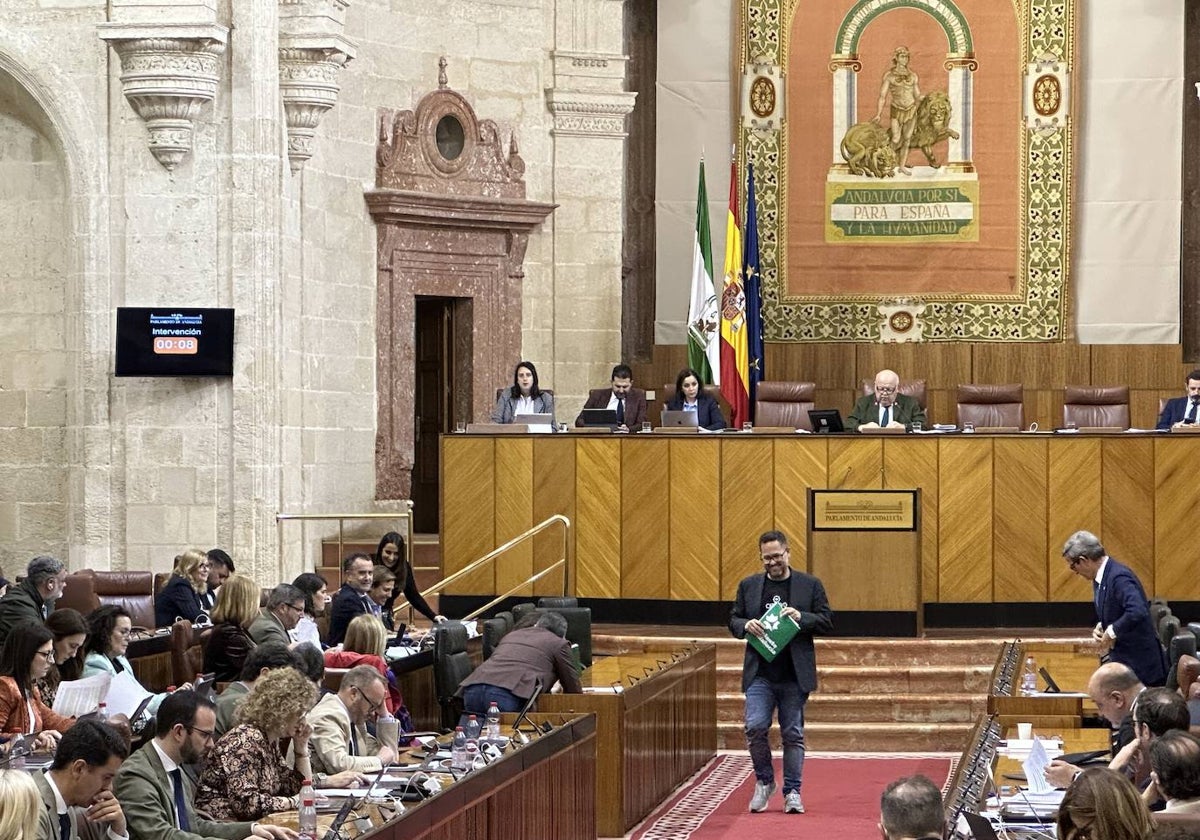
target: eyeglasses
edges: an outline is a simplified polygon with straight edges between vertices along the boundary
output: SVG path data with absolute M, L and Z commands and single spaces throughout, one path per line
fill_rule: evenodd
M 762 555 L 762 561 L 765 563 L 774 562 L 783 558 L 788 554 L 786 548 L 784 551 L 776 553 Z
M 204 738 L 206 742 L 215 742 L 215 731 L 202 729 L 194 726 L 186 726 L 185 728 L 190 732 L 200 733 Z
M 34 652 L 39 656 L 43 657 L 47 663 L 53 663 L 55 659 L 54 653 L 53 649 L 45 651 L 39 650 Z
M 304 613 L 304 605 L 298 606 L 293 604 L 289 604 L 285 603 L 284 606 L 299 613 Z
M 1073 557 L 1066 557 L 1067 561 L 1070 568 L 1073 569 L 1078 565 L 1083 562 L 1086 558 L 1082 556 L 1075 556 Z
M 368 703 L 370 713 L 376 715 L 378 714 L 383 704 L 383 701 L 375 702 L 370 699 L 358 686 L 353 686 L 354 689 L 362 699 Z
M 888 394 L 895 393 L 897 389 L 893 387 L 885 387 L 875 386 L 874 389 L 875 392 L 881 394 Z

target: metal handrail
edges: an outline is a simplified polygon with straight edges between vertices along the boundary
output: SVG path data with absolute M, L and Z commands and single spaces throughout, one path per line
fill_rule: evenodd
M 282 566 L 284 545 L 283 534 L 284 523 L 288 521 L 338 521 L 338 561 L 340 566 L 344 553 L 344 522 L 348 520 L 377 520 L 388 519 L 392 520 L 404 518 L 406 526 L 405 553 L 407 562 L 412 566 L 413 544 L 413 501 L 405 499 L 395 501 L 404 509 L 394 512 L 350 513 L 346 514 L 298 514 L 280 513 L 276 515 L 280 565 Z
M 518 590 L 535 582 L 556 569 L 563 568 L 563 597 L 570 595 L 571 571 L 568 559 L 568 550 L 571 522 L 565 515 L 556 514 L 530 528 L 478 559 L 419 593 L 422 598 L 434 593 L 440 593 L 448 585 L 473 572 L 485 564 L 494 562 L 497 557 L 523 542 L 556 525 L 562 525 L 562 551 L 560 559 L 463 617 L 466 621 L 476 617 Z M 411 605 L 406 601 L 396 603 L 393 612 L 393 618 Z

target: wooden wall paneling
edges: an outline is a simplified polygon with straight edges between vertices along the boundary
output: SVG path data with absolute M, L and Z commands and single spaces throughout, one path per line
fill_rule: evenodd
M 533 520 L 536 524 L 555 514 L 565 515 L 575 526 L 575 465 L 576 441 L 571 435 L 538 436 L 534 441 L 533 502 Z M 543 570 L 561 558 L 561 537 L 558 528 L 553 528 L 533 537 L 533 568 L 535 572 Z M 534 584 L 534 595 L 560 595 L 562 591 L 562 578 L 557 574 L 552 574 Z M 573 529 L 567 545 L 568 562 L 573 563 L 575 552 Z M 575 590 L 577 580 L 572 579 L 570 589 Z
M 993 444 L 994 461 L 993 512 L 993 542 L 996 560 L 993 573 L 993 599 L 998 602 L 1041 602 L 1046 600 L 1048 590 L 1047 555 L 1048 439 L 1041 437 L 1014 437 L 996 438 Z
M 668 441 L 670 472 L 669 530 L 671 534 L 669 575 L 671 600 L 719 601 L 720 501 L 720 462 L 719 447 L 697 435 L 695 439 L 676 438 Z
M 1101 439 L 1093 438 L 1056 438 L 1049 454 L 1049 481 L 1047 547 L 1046 561 L 1049 572 L 1049 597 L 1051 601 L 1074 601 L 1091 599 L 1090 587 L 1079 585 L 1080 578 L 1070 571 L 1061 554 L 1062 545 L 1071 534 L 1081 529 L 1092 531 L 1103 541 L 1105 537 L 1102 503 L 1102 480 Z
M 856 394 L 852 394 L 848 389 L 842 388 L 835 389 L 818 389 L 814 395 L 814 403 L 817 408 L 835 408 L 840 411 L 844 420 L 851 412 Z
M 1156 345 L 1090 345 L 1091 361 L 1091 383 L 1098 385 L 1127 385 L 1132 389 L 1163 389 L 1171 391 L 1176 395 L 1183 393 L 1186 374 L 1193 367 L 1183 362 L 1179 344 L 1160 344 Z
M 442 502 L 443 536 L 441 544 L 443 574 L 449 576 L 495 548 L 495 438 L 445 435 L 442 439 Z M 494 592 L 494 570 L 482 569 L 446 588 L 446 594 L 483 594 Z
M 768 342 L 765 347 L 767 378 L 776 380 L 799 381 L 813 381 L 822 389 L 845 389 L 854 387 L 855 345 L 843 343 L 821 344 L 796 344 Z
M 1066 382 L 1085 383 L 1090 379 L 1090 354 L 1086 346 L 1072 343 L 1016 343 L 986 343 L 973 345 L 973 382 L 992 384 L 1021 383 L 1026 390 L 1061 389 Z
M 620 598 L 621 545 L 621 521 L 624 512 L 621 501 L 621 437 L 580 437 L 576 441 L 576 551 L 577 595 L 587 598 Z
M 670 521 L 669 504 L 672 473 L 669 468 L 669 441 L 663 435 L 629 437 L 622 442 L 621 455 L 622 464 L 621 475 L 623 506 L 621 548 L 621 597 L 666 599 L 670 597 L 669 565 L 671 529 L 665 526 Z
M 908 437 L 901 439 L 888 439 L 884 441 L 883 456 L 885 487 L 889 489 L 921 489 L 919 516 L 921 543 L 921 599 L 925 602 L 937 601 L 938 588 L 938 538 L 939 520 L 938 441 L 931 437 Z
M 972 345 L 963 343 L 903 343 L 899 344 L 856 344 L 856 373 L 854 385 L 857 391 L 859 381 L 865 379 L 872 380 L 880 369 L 893 369 L 902 380 L 925 379 L 927 383 L 927 390 L 931 388 L 953 389 L 960 382 L 970 382 L 972 366 Z
M 1130 566 L 1139 577 L 1149 596 L 1155 592 L 1154 535 L 1154 483 L 1153 440 L 1149 438 L 1133 439 L 1105 439 L 1101 441 L 1102 470 L 1101 505 L 1103 528 L 1102 540 L 1108 552 Z
M 533 492 L 534 442 L 532 436 L 499 436 L 496 441 L 495 541 L 498 546 L 512 539 L 533 525 Z M 533 569 L 533 545 L 531 540 L 514 547 L 496 559 L 494 566 L 496 593 L 503 592 L 529 578 Z M 519 591 L 519 595 L 530 596 L 532 587 L 526 586 Z
M 939 579 L 938 600 L 942 602 L 986 602 L 992 599 L 993 555 L 992 532 L 992 466 L 993 450 L 991 437 L 964 437 L 942 440 L 939 462 Z
M 1200 484 L 1197 480 L 1196 465 L 1197 440 L 1188 434 L 1154 439 L 1156 472 L 1155 477 L 1155 589 L 1158 594 L 1175 599 L 1200 600 L 1200 575 L 1196 574 L 1194 526 L 1196 512 L 1200 507 Z
M 957 396 L 956 391 L 947 389 L 927 390 L 927 401 L 926 412 L 928 424 L 956 424 L 956 414 Z
M 881 489 L 883 476 L 883 435 L 865 435 L 857 437 L 836 437 L 829 440 L 828 488 L 833 489 Z
M 721 458 L 720 486 L 721 490 L 720 577 L 719 599 L 732 601 L 739 581 L 756 569 L 747 570 L 747 559 L 756 557 L 758 536 L 774 527 L 775 518 L 774 503 L 774 461 L 775 441 L 766 437 L 753 435 L 720 440 Z
M 1130 390 L 1130 420 L 1132 428 L 1145 429 L 1154 429 L 1160 412 L 1160 400 L 1183 395 L 1184 388 L 1180 387 L 1175 393 L 1162 390 Z
M 828 487 L 829 438 L 822 435 L 792 437 L 774 440 L 774 527 L 788 535 L 792 567 L 803 570 L 809 568 L 807 543 L 808 533 L 808 489 L 813 488 L 820 489 Z M 745 554 L 741 565 L 725 561 L 723 568 L 723 584 L 729 588 L 723 594 L 731 600 L 736 593 L 736 583 L 742 577 L 762 570 L 762 564 L 755 545 L 754 551 Z

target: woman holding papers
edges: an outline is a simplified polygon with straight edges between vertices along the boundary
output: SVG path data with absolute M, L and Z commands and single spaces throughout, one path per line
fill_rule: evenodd
M 673 411 L 696 411 L 698 427 L 712 431 L 723 430 L 727 425 L 716 400 L 701 391 L 699 374 L 691 368 L 683 368 L 677 376 L 674 395 L 666 404 L 667 409 Z
M 7 734 L 37 734 L 36 749 L 54 750 L 60 735 L 75 724 L 75 718 L 59 715 L 44 703 L 34 681 L 44 678 L 54 658 L 53 635 L 43 624 L 31 622 L 16 628 L 9 636 L 0 656 L 0 732 Z
M 203 673 L 214 673 L 216 682 L 231 682 L 239 679 L 246 658 L 255 645 L 248 632 L 249 625 L 259 617 L 260 588 L 250 577 L 234 573 L 227 579 L 218 592 L 218 597 L 212 612 L 214 628 L 204 648 Z
M 69 608 L 58 608 L 45 620 L 45 626 L 53 633 L 54 659 L 44 677 L 34 681 L 46 705 L 53 707 L 58 687 L 61 682 L 76 680 L 82 676 L 83 668 L 83 648 L 87 634 L 87 625 L 82 615 L 76 610 Z
M 510 424 L 514 422 L 514 416 L 521 414 L 553 414 L 554 410 L 553 395 L 541 390 L 538 385 L 538 377 L 536 369 L 531 362 L 521 361 L 514 370 L 513 386 L 502 391 L 491 417 L 491 422 L 499 424 Z
M 89 635 L 85 645 L 84 678 L 100 673 L 108 673 L 115 678 L 124 673 L 139 687 L 131 665 L 125 654 L 128 648 L 132 626 L 131 614 L 121 605 L 112 604 L 99 607 L 88 616 Z M 146 711 L 151 715 L 155 714 L 167 692 L 153 695 Z M 189 689 L 191 684 L 186 684 L 179 689 Z M 110 709 L 110 713 L 121 710 Z

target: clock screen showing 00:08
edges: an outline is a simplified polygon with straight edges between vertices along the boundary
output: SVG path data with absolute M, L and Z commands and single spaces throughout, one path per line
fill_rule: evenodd
M 193 355 L 198 353 L 200 340 L 196 337 L 160 337 L 153 338 L 153 353 L 158 354 L 186 354 Z

